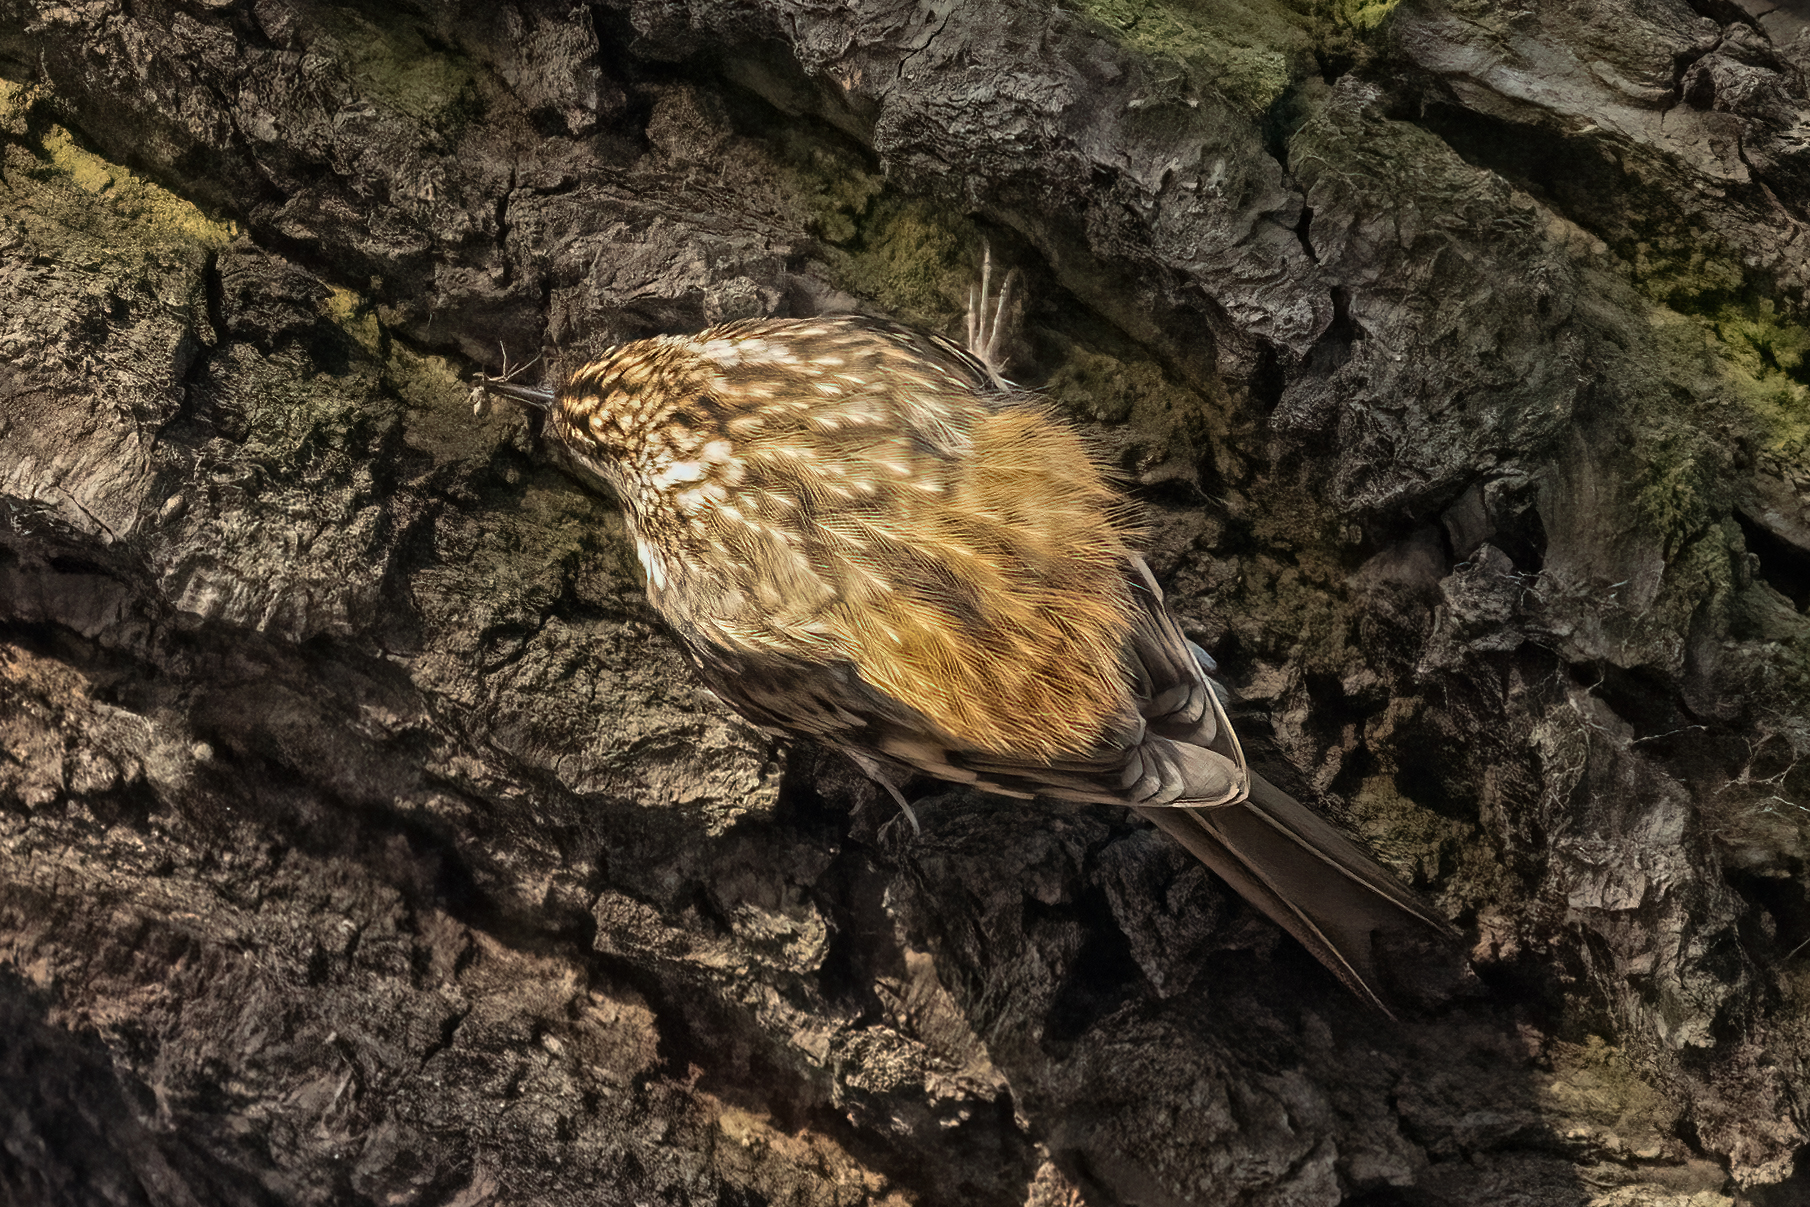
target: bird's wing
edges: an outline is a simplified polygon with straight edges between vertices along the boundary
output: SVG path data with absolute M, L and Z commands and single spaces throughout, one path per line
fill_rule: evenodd
M 837 660 L 805 661 L 793 655 L 729 649 L 689 636 L 690 657 L 701 678 L 724 701 L 755 723 L 889 760 L 915 772 L 1019 797 L 1045 796 L 1077 802 L 1129 805 L 1221 805 L 1243 798 L 1249 782 L 1242 752 L 1217 696 L 1164 605 L 1162 594 L 1142 559 L 1133 555 L 1126 565 L 1136 612 L 1123 659 L 1138 711 L 1088 753 L 1045 760 L 989 752 L 955 739 L 926 716 L 866 682 L 851 663 Z
M 1192 647 L 1166 609 L 1161 589 L 1141 555 L 1127 554 L 1125 572 L 1133 604 L 1133 621 L 1122 661 L 1138 716 L 1135 723 L 1105 737 L 1088 755 L 1032 764 L 980 752 L 959 752 L 954 758 L 986 784 L 1004 784 L 1017 793 L 1088 802 L 1146 806 L 1222 806 L 1243 798 L 1248 789 L 1248 773 L 1240 743 Z
M 1244 897 L 1297 939 L 1355 993 L 1388 1014 L 1376 946 L 1400 939 L 1450 946 L 1452 927 L 1336 828 L 1260 776 L 1250 776 L 1250 797 L 1238 804 L 1220 808 L 1141 808 L 1137 811 L 1175 839 Z
M 934 365 L 984 398 L 995 391 L 995 377 L 988 365 L 969 350 L 941 336 L 920 331 L 884 319 L 864 318 L 859 321 L 863 328 L 878 335 L 901 353 L 903 360 L 914 368 L 927 364 Z

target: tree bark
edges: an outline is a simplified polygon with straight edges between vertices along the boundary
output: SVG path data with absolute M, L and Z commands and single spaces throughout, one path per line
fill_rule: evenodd
M 22 1203 L 1669 1204 L 1799 1202 L 1810 1038 L 1810 361 L 1810 32 L 1785 9 L 1756 17 L 1724 0 L 1327 3 L 694 0 L 363 6 L 313 0 L 0 2 L 0 1147 L 0 1200 Z M 615 342 L 742 317 L 862 310 L 953 333 L 984 244 L 1029 286 L 1015 373 L 1092 431 L 1147 512 L 1150 558 L 1191 634 L 1222 661 L 1259 768 L 1338 818 L 1466 931 L 1478 984 L 1399 1023 L 1368 1014 L 1324 970 L 1161 836 L 1123 813 L 927 788 L 918 836 L 837 756 L 770 742 L 697 689 L 645 600 L 615 506 L 557 473 L 520 415 L 471 415 L 468 375 L 541 356 L 549 381 Z

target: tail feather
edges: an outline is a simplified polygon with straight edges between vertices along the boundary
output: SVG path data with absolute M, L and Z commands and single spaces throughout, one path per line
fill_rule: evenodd
M 1332 825 L 1253 772 L 1247 801 L 1215 808 L 1145 807 L 1136 810 L 1180 843 L 1243 896 L 1291 934 L 1358 995 L 1393 1017 L 1384 995 L 1375 946 L 1378 936 L 1451 939 L 1452 928 Z

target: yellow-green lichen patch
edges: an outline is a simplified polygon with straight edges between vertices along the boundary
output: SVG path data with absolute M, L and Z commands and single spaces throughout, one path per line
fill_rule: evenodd
M 1810 430 L 1810 385 L 1806 385 L 1804 355 L 1810 348 L 1810 332 L 1800 323 L 1780 315 L 1769 300 L 1726 301 L 1701 313 L 1685 313 L 1656 305 L 1648 313 L 1658 374 L 1672 389 L 1669 397 L 1654 396 L 1643 417 L 1659 431 L 1649 452 L 1657 461 L 1674 463 L 1661 468 L 1662 476 L 1676 476 L 1684 461 L 1698 453 L 1688 435 L 1715 428 L 1719 420 L 1758 438 L 1762 447 L 1779 453 L 1805 449 Z
M 324 308 L 324 315 L 367 355 L 375 359 L 382 359 L 387 351 L 385 333 L 369 299 L 350 290 L 338 287 L 331 287 Z
M 1554 1042 L 1549 1049 L 1553 1077 L 1542 1088 L 1543 1105 L 1550 1124 L 1565 1140 L 1586 1142 L 1621 1160 L 1675 1162 L 1688 1155 L 1675 1133 L 1679 1109 L 1658 1088 L 1643 1078 L 1625 1052 L 1593 1034 L 1580 1044 Z
M 1371 62 L 1376 56 L 1373 36 L 1395 10 L 1400 0 L 1317 0 L 1312 4 L 1314 48 L 1323 70 L 1332 74 L 1341 74 Z
M 1622 251 L 1636 288 L 1653 300 L 1678 310 L 1689 310 L 1702 303 L 1737 294 L 1743 287 L 1745 278 L 1737 255 L 1702 231 L 1654 231 Z
M 1316 9 L 1333 22 L 1367 32 L 1377 29 L 1396 8 L 1400 0 L 1331 0 L 1330 4 L 1316 5 Z
M 1439 887 L 1442 900 L 1461 911 L 1476 911 L 1494 901 L 1513 899 L 1513 886 L 1507 883 L 1506 867 L 1483 843 L 1477 826 L 1442 815 L 1403 794 L 1393 775 L 1367 776 L 1352 796 L 1344 820 L 1379 859 L 1410 884 Z M 1396 701 L 1372 727 L 1365 740 L 1372 750 L 1388 744 L 1390 726 L 1400 708 L 1416 706 L 1412 701 Z
M 13 454 L 12 491 L 57 506 L 78 525 L 101 525 L 117 536 L 133 532 L 165 499 L 157 476 L 169 463 L 156 433 L 184 404 L 183 385 L 202 349 L 214 343 L 214 326 L 207 321 L 208 260 L 235 235 L 230 225 L 213 222 L 188 202 L 81 147 L 69 132 L 44 119 L 33 90 L 9 83 L 4 89 L 0 139 L 0 241 L 27 250 L 0 301 L 0 354 L 22 377 L 0 421 L 0 443 Z
M 1805 359 L 1810 350 L 1810 328 L 1779 313 L 1768 298 L 1742 303 L 1730 303 L 1703 317 L 1718 340 L 1717 352 L 1733 378 L 1741 384 L 1740 399 L 1763 426 L 1768 448 L 1797 459 L 1810 452 L 1810 368 Z
M 1810 330 L 1781 316 L 1770 299 L 1760 299 L 1746 303 L 1725 306 L 1707 316 L 1724 346 L 1723 355 L 1741 372 L 1757 380 L 1781 375 L 1799 382 L 1804 378 L 1804 355 L 1810 351 Z
M 470 64 L 431 43 L 403 11 L 382 4 L 373 6 L 321 8 L 316 15 L 337 45 L 338 57 L 355 86 L 396 111 L 447 135 L 482 117 L 482 104 Z
M 0 77 L 0 132 L 16 137 L 24 137 L 28 131 L 27 119 L 33 108 L 43 97 L 42 88 Z
M 42 143 L 51 163 L 68 177 L 70 183 L 87 192 L 105 196 L 114 215 L 146 236 L 166 240 L 186 240 L 218 250 L 237 236 L 236 223 L 211 221 L 191 203 L 78 146 L 66 130 L 53 126 L 47 130 Z
M 1685 387 L 1691 397 L 1707 401 L 1677 419 L 1698 427 L 1713 419 L 1717 403 L 1732 403 L 1763 446 L 1782 454 L 1800 457 L 1810 450 L 1810 325 L 1748 281 L 1736 253 L 1697 231 L 1651 235 L 1624 254 L 1636 288 L 1657 304 L 1650 317 L 1666 379 Z
M 1249 115 L 1262 113 L 1312 66 L 1312 16 L 1293 6 L 1268 0 L 1245 3 L 1227 0 L 1082 0 L 1081 8 L 1136 49 L 1159 59 L 1180 60 L 1199 82 L 1211 87 Z
M 80 146 L 65 128 L 51 123 L 35 124 L 31 107 L 35 93 L 9 81 L 0 81 L 0 119 L 21 141 L 7 146 L 5 178 L 0 190 L 14 196 L 5 208 L 25 230 L 29 244 L 61 259 L 64 253 L 90 264 L 114 264 L 171 251 L 215 251 L 225 246 L 239 234 L 234 223 L 211 220 L 191 203 Z

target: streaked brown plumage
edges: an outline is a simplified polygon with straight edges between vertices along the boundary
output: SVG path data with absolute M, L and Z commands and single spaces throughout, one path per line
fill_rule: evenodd
M 978 357 L 944 339 L 862 317 L 748 321 L 622 345 L 578 371 L 555 393 L 482 379 L 483 388 L 545 410 L 547 434 L 576 472 L 607 486 L 624 505 L 655 603 L 707 685 L 753 722 L 835 745 L 898 796 L 895 779 L 914 771 L 1007 794 L 1136 806 L 1291 932 L 1359 994 L 1381 1006 L 1371 948 L 1372 932 L 1441 931 L 1445 925 L 1333 827 L 1251 772 L 1195 648 L 1183 638 L 1133 540 L 1130 512 L 1079 435 Z

